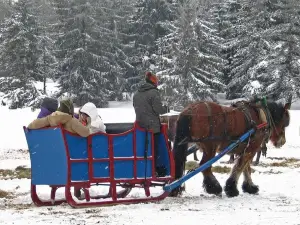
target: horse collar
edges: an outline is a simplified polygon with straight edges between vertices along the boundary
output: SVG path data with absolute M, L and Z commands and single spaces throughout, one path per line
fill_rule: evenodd
M 262 109 L 264 113 L 267 121 L 266 121 L 268 125 L 267 127 L 268 131 L 268 135 L 266 139 L 266 141 L 269 141 L 270 137 L 271 137 L 272 129 L 275 129 L 275 132 L 278 133 L 276 127 L 272 116 L 269 109 L 266 104 L 265 108 L 264 106 L 262 106 L 260 107 L 261 111 Z

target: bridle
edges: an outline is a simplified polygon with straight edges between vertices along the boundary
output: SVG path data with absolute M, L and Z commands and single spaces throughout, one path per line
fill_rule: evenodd
M 271 136 L 273 132 L 274 130 L 275 132 L 278 138 L 279 136 L 280 138 L 280 134 L 279 133 L 276 125 L 272 115 L 270 112 L 269 108 L 268 108 L 267 104 L 264 104 L 262 107 L 267 111 L 265 111 L 267 114 L 267 122 L 269 125 L 269 132 L 267 140 L 269 140 L 269 139 Z M 288 109 L 284 109 L 283 115 L 286 115 L 284 114 L 288 113 Z

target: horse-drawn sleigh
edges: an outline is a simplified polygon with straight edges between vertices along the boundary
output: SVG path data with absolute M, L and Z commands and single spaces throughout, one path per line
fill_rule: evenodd
M 242 187 L 244 191 L 253 194 L 258 192 L 258 187 L 252 182 L 251 175 L 250 162 L 262 143 L 268 135 L 275 147 L 281 147 L 285 142 L 285 128 L 289 123 L 289 111 L 290 103 L 283 105 L 273 102 L 268 102 L 264 105 L 251 102 L 242 102 L 230 107 L 224 107 L 212 102 L 199 102 L 190 105 L 181 112 L 177 121 L 174 148 L 171 152 L 168 137 L 168 124 L 162 124 L 157 161 L 155 160 L 153 148 L 154 144 L 153 133 L 137 126 L 137 124 L 107 124 L 107 133 L 96 133 L 85 138 L 69 133 L 61 127 L 51 127 L 35 130 L 30 130 L 24 127 L 25 134 L 29 149 L 31 162 L 31 195 L 33 202 L 37 205 L 56 205 L 65 202 L 74 207 L 133 203 L 162 200 L 168 196 L 178 196 L 182 190 L 181 185 L 188 179 L 201 171 L 204 177 L 203 182 L 205 190 L 209 193 L 218 195 L 222 193 L 222 188 L 212 173 L 211 168 L 212 164 L 226 154 L 234 150 L 238 158 L 225 185 L 225 193 L 230 197 L 238 195 L 237 184 L 240 174 L 243 173 L 245 179 Z M 204 152 L 199 167 L 190 173 L 184 175 L 184 166 L 188 152 L 187 144 L 194 141 Z M 50 200 L 41 200 L 38 196 L 35 188 L 39 185 L 47 185 L 51 186 Z M 103 184 L 109 187 L 108 194 L 91 196 L 89 189 L 94 186 L 102 186 Z M 74 187 L 83 189 L 85 195 L 83 199 L 75 199 L 70 190 Z M 144 189 L 144 197 L 130 196 L 131 189 Z M 65 198 L 56 200 L 55 193 L 58 188 L 64 188 Z M 156 166 L 162 166 L 166 168 L 166 173 L 159 176 L 155 171 Z M 161 193 L 151 193 L 152 187 L 161 187 Z M 269 114 L 266 118 L 262 119 L 260 110 Z M 221 152 L 216 156 L 216 152 Z

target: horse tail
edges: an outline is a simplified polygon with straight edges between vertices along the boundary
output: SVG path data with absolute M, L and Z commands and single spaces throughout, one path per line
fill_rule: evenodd
M 187 151 L 188 143 L 190 140 L 190 126 L 191 116 L 182 114 L 183 115 L 180 115 L 177 121 L 175 138 L 173 150 L 173 155 L 175 163 L 175 179 L 177 179 L 183 176 L 184 168 L 185 170 L 186 155 Z

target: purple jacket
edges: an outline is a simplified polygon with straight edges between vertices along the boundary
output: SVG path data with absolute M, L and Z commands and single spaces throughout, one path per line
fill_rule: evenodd
M 39 113 L 37 118 L 42 118 L 47 116 L 53 113 L 47 109 L 43 107 L 41 107 L 40 112 L 41 113 Z
M 73 114 L 74 118 L 79 119 L 79 114 L 75 113 Z

